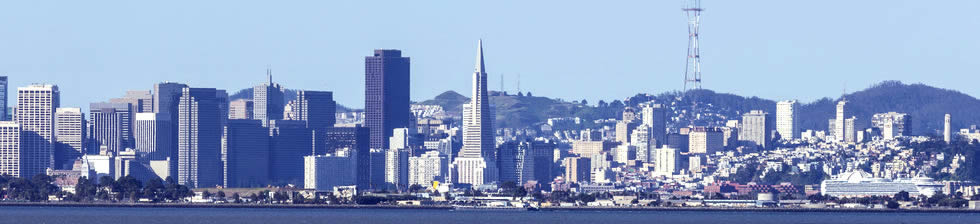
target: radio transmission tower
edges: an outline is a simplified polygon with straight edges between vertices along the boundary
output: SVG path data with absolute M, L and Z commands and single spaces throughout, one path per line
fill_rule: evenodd
M 686 62 L 684 86 L 684 91 L 686 92 L 688 88 L 688 83 L 692 84 L 692 88 L 697 89 L 701 89 L 701 62 L 699 44 L 699 35 L 701 12 L 704 10 L 701 7 L 700 0 L 686 0 L 686 6 L 682 9 L 685 13 L 688 19 L 689 39 Z

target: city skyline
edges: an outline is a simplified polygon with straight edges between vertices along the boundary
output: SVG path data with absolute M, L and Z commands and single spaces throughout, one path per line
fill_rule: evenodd
M 588 5 L 571 3 L 560 6 L 567 14 L 556 15 L 541 3 L 530 3 L 515 8 L 514 2 L 490 3 L 450 3 L 438 9 L 427 9 L 427 4 L 390 3 L 374 9 L 357 3 L 311 3 L 304 6 L 204 3 L 201 8 L 165 10 L 172 5 L 152 5 L 162 10 L 146 13 L 144 3 L 92 5 L 15 3 L 0 25 L 12 34 L 1 47 L 12 54 L 0 57 L 0 74 L 12 77 L 10 87 L 45 82 L 61 86 L 66 106 L 86 107 L 90 102 L 124 95 L 126 88 L 95 88 L 93 76 L 116 80 L 111 85 L 143 87 L 165 80 L 233 91 L 263 82 L 263 70 L 270 64 L 285 87 L 333 91 L 339 104 L 362 109 L 359 57 L 365 49 L 398 48 L 415 58 L 412 100 L 428 99 L 446 90 L 467 93 L 469 61 L 465 57 L 473 39 L 484 38 L 499 58 L 487 62 L 496 69 L 489 76 L 490 90 L 498 90 L 502 73 L 507 91 L 516 91 L 517 76 L 521 76 L 521 89 L 540 95 L 569 100 L 613 100 L 639 93 L 655 93 L 682 89 L 683 50 L 686 42 L 685 18 L 679 9 L 683 2 L 662 2 L 633 2 L 622 5 Z M 772 99 L 799 99 L 802 103 L 839 95 L 842 89 L 859 89 L 884 80 L 898 80 L 956 89 L 977 97 L 980 93 L 957 79 L 977 64 L 964 55 L 980 48 L 969 35 L 942 35 L 948 31 L 978 23 L 973 13 L 954 13 L 979 3 L 964 1 L 955 8 L 924 2 L 848 2 L 846 9 L 835 3 L 742 3 L 706 1 L 703 26 L 704 88 Z M 400 10 L 413 11 L 401 26 L 384 23 L 393 15 L 344 23 L 342 18 L 373 13 L 399 15 Z M 512 9 L 513 18 L 490 19 L 470 16 L 463 8 L 485 13 Z M 37 18 L 32 15 L 59 14 L 70 16 L 82 11 L 96 12 L 119 8 L 104 15 L 93 13 L 68 21 L 55 18 Z M 570 90 L 598 85 L 619 85 L 582 95 Z M 760 88 L 768 82 L 813 83 L 806 86 Z M 265 10 L 278 14 L 292 9 L 298 12 L 286 16 L 251 18 Z M 393 36 L 375 35 L 379 32 L 365 27 L 393 27 Z M 951 10 L 960 24 L 945 23 L 946 10 Z M 116 26 L 132 28 L 126 35 L 112 35 Z M 173 33 L 200 33 L 202 37 L 174 37 Z M 542 57 L 532 52 L 548 52 L 555 57 Z M 226 10 L 201 10 L 228 5 Z M 823 12 L 835 12 L 835 18 L 827 18 Z M 614 8 L 626 12 L 607 15 Z M 880 9 L 858 13 L 859 8 Z M 412 16 L 416 11 L 432 16 Z M 152 24 L 153 29 L 136 24 Z

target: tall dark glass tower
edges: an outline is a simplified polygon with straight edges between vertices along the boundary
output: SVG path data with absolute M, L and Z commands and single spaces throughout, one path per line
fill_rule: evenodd
M 408 127 L 410 120 L 410 58 L 401 56 L 401 50 L 375 50 L 374 55 L 365 58 L 365 126 L 370 130 L 370 147 L 379 149 L 388 147 L 388 137 L 392 135 L 392 129 Z

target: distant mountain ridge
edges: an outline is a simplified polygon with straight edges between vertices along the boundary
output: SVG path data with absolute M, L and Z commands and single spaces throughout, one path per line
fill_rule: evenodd
M 640 94 L 630 97 L 623 101 L 615 100 L 610 103 L 600 101 L 598 106 L 593 106 L 542 97 L 494 94 L 490 97 L 496 111 L 496 127 L 522 127 L 543 122 L 552 117 L 577 116 L 587 120 L 615 118 L 619 117 L 624 106 L 633 106 L 652 100 L 660 102 L 670 102 L 685 94 L 689 95 L 694 94 L 699 104 L 710 104 L 728 119 L 739 119 L 739 114 L 754 110 L 763 110 L 775 115 L 776 100 L 753 97 L 747 97 L 724 93 L 716 93 L 710 90 L 693 90 L 686 93 L 676 92 L 667 92 L 656 95 Z M 944 113 L 952 114 L 954 131 L 980 122 L 980 100 L 958 91 L 933 87 L 922 84 L 907 84 L 897 81 L 884 81 L 863 90 L 844 95 L 854 116 L 866 127 L 870 127 L 870 118 L 875 113 L 895 112 L 906 113 L 911 115 L 910 134 L 919 135 L 931 135 L 942 129 Z M 829 119 L 835 116 L 836 103 L 841 99 L 828 97 L 807 103 L 801 102 L 800 115 L 802 128 L 823 131 L 827 129 Z M 461 114 L 461 105 L 470 99 L 451 90 L 419 104 L 441 105 L 451 116 Z M 683 104 L 690 104 L 694 102 L 686 99 L 679 102 Z

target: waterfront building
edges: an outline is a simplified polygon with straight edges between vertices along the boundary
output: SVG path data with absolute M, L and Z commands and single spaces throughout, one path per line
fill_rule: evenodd
M 374 50 L 374 55 L 365 57 L 365 125 L 370 131 L 370 148 L 380 149 L 388 146 L 388 137 L 392 135 L 392 129 L 409 127 L 411 116 L 410 107 L 410 58 L 402 57 L 401 50 L 383 49 Z
M 0 175 L 9 175 L 15 177 L 25 177 L 21 175 L 21 160 L 22 156 L 21 145 L 23 137 L 24 137 L 21 132 L 21 125 L 13 121 L 0 121 Z
M 224 174 L 223 186 L 233 188 L 243 188 L 264 187 L 268 185 L 270 174 L 270 143 L 269 130 L 263 126 L 261 120 L 229 120 L 227 126 L 223 127 L 222 140 L 222 158 Z
M 85 153 L 84 143 L 86 126 L 85 117 L 80 108 L 57 108 L 55 114 L 55 138 L 57 142 L 55 147 L 56 169 L 71 169 L 72 164 Z
M 776 130 L 782 140 L 786 140 L 799 139 L 801 126 L 800 125 L 800 104 L 794 100 L 789 100 L 787 101 L 781 101 L 777 103 L 776 120 Z
M 319 191 L 332 192 L 335 187 L 356 185 L 356 161 L 347 151 L 347 149 L 335 150 L 336 153 L 321 155 L 304 156 L 304 188 Z
M 47 168 L 54 168 L 55 162 L 54 153 L 55 149 L 54 122 L 54 115 L 60 104 L 60 92 L 56 85 L 36 84 L 18 88 L 18 101 L 15 119 L 20 126 L 20 130 L 23 137 L 20 143 L 21 150 L 20 159 L 20 177 L 32 177 L 37 174 L 44 174 Z
M 212 187 L 222 184 L 221 141 L 222 132 L 220 107 L 216 88 L 183 88 L 178 101 L 178 113 L 177 176 L 178 184 L 186 185 L 193 188 Z
M 444 182 L 449 173 L 448 170 L 448 160 L 446 156 L 441 154 L 437 151 L 429 151 L 421 155 L 409 158 L 409 173 L 408 182 L 409 186 L 414 185 L 418 185 L 427 188 L 433 186 L 433 183 L 437 182 L 441 183 Z

